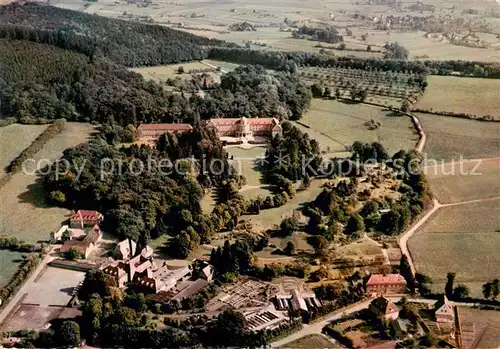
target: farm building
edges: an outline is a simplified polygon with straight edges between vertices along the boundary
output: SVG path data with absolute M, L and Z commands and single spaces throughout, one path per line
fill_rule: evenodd
M 399 274 L 372 274 L 369 279 L 366 285 L 366 290 L 368 294 L 381 294 L 379 295 L 388 294 L 401 294 L 405 293 L 406 289 L 406 282 L 404 278 Z
M 264 137 L 269 138 L 281 134 L 282 128 L 278 119 L 274 118 L 247 118 L 244 117 L 240 118 L 222 118 L 210 119 L 207 123 L 207 128 L 214 130 L 218 137 L 224 140 L 223 138 L 236 138 L 242 141 L 253 141 L 255 137 Z
M 396 320 L 399 316 L 399 310 L 397 306 L 392 302 L 385 297 L 381 296 L 372 301 L 369 308 L 376 316 L 382 318 L 386 320 Z
M 314 292 L 301 292 L 298 290 L 294 290 L 289 294 L 282 294 L 276 296 L 276 302 L 278 309 L 283 310 L 287 309 L 291 309 L 296 311 L 300 310 L 308 312 L 312 308 L 320 307 L 321 305 Z
M 162 135 L 168 133 L 172 133 L 179 134 L 192 131 L 193 127 L 189 124 L 179 124 L 172 123 L 168 124 L 142 124 L 137 127 L 138 137 L 140 141 L 146 142 L 150 142 L 155 141 Z
M 454 310 L 453 306 L 445 295 L 442 295 L 440 299 L 435 303 L 434 308 L 434 313 L 436 320 L 436 322 L 443 323 L 450 323 L 454 321 Z
M 104 218 L 102 214 L 97 211 L 85 210 L 79 210 L 75 213 L 74 213 L 70 219 L 70 228 L 74 228 L 83 229 L 87 227 L 92 227 L 101 223 Z
M 254 331 L 259 331 L 264 329 L 269 330 L 276 328 L 283 323 L 288 321 L 290 319 L 282 314 L 282 312 L 276 311 L 272 305 L 268 305 L 270 306 L 254 311 L 249 311 L 243 313 L 246 319 L 247 329 Z
M 68 226 L 64 226 L 59 230 L 65 228 L 59 239 L 55 239 L 60 235 L 58 234 L 53 237 L 55 241 L 65 241 L 59 252 L 63 254 L 68 252 L 72 249 L 76 249 L 84 259 L 88 257 L 96 247 L 101 240 L 103 235 L 101 230 L 98 225 L 93 225 L 95 226 L 85 234 L 82 229 L 68 229 Z

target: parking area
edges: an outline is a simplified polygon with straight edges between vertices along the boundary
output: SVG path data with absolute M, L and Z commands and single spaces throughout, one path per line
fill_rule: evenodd
M 64 308 L 60 307 L 44 307 L 22 304 L 9 318 L 4 324 L 2 331 L 16 331 L 26 329 L 42 329 L 46 324 L 60 315 Z
M 37 305 L 42 307 L 53 306 L 66 306 L 72 298 L 72 295 L 79 283 L 84 281 L 85 273 L 76 271 L 58 268 L 48 266 L 37 278 L 30 286 L 27 291 L 27 295 L 22 304 Z

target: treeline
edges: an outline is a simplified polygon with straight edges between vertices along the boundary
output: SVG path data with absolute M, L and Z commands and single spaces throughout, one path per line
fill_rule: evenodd
M 23 168 L 23 163 L 27 160 L 31 159 L 43 148 L 46 143 L 56 135 L 60 133 L 64 129 L 66 121 L 63 119 L 56 121 L 45 129 L 27 148 L 22 151 L 20 155 L 11 162 L 6 169 L 6 173 L 0 180 L 0 189 L 4 187 L 10 180 L 12 175 L 20 172 Z
M 365 58 L 349 57 L 340 57 L 303 52 L 254 51 L 242 48 L 231 48 L 213 47 L 208 53 L 209 58 L 216 59 L 242 64 L 258 64 L 270 69 L 292 71 L 301 66 L 335 67 L 367 70 L 394 71 L 406 71 L 414 74 L 451 75 L 456 75 L 491 78 L 500 78 L 500 66 L 495 63 L 455 60 L 441 61 L 427 60 L 423 61 L 415 60 Z
M 66 120 L 62 119 L 61 120 L 57 120 L 46 128 L 27 148 L 23 150 L 19 156 L 10 163 L 7 169 L 7 172 L 12 175 L 21 171 L 23 163 L 28 159 L 32 159 L 35 154 L 39 152 L 49 140 L 64 130 L 66 124 Z
M 0 237 L 0 249 L 3 249 L 18 252 L 27 252 L 29 253 L 39 251 L 41 250 L 41 247 L 35 246 L 34 244 L 26 242 L 27 241 L 20 240 L 16 237 L 12 237 L 3 233 Z
M 230 117 L 275 117 L 286 120 L 291 119 L 298 120 L 310 106 L 311 96 L 310 89 L 300 79 L 298 75 L 284 72 L 268 74 L 262 66 L 242 66 L 222 76 L 220 87 L 210 91 L 204 99 L 193 100 L 202 119 L 207 119 L 215 116 Z
M 491 115 L 478 116 L 474 114 L 462 113 L 457 113 L 446 111 L 437 111 L 425 109 L 417 108 L 411 108 L 411 112 L 416 112 L 443 116 L 447 116 L 460 118 L 476 120 L 481 121 L 487 121 L 500 122 L 500 119 L 498 119 Z
M 282 135 L 272 139 L 270 144 L 266 152 L 266 169 L 268 179 L 272 182 L 276 175 L 280 175 L 293 182 L 301 180 L 307 175 L 311 177 L 317 175 L 317 173 L 322 161 L 320 154 L 320 145 L 315 139 L 311 139 L 307 133 L 303 132 L 288 122 L 282 122 Z
M 96 57 L 106 58 L 118 64 L 131 67 L 169 64 L 206 58 L 206 50 L 204 46 L 232 46 L 221 41 L 202 37 L 168 28 L 164 26 L 145 24 L 108 18 L 60 8 L 35 3 L 15 4 L 0 7 L 0 38 L 7 38 L 19 40 L 27 40 L 39 43 L 43 43 L 82 53 L 89 57 Z
M 183 122 L 195 123 L 196 120 L 217 117 L 272 117 L 298 119 L 309 106 L 311 97 L 309 89 L 300 80 L 298 76 L 292 73 L 280 72 L 272 76 L 260 67 L 242 67 L 224 76 L 220 87 L 209 92 L 205 98 L 194 95 L 188 98 L 183 95 L 168 93 L 158 84 L 151 81 L 147 82 L 138 74 L 131 72 L 120 66 L 97 59 L 90 59 L 81 54 L 38 43 L 0 39 L 0 113 L 0 119 L 12 118 L 24 123 L 31 123 L 64 117 L 69 121 L 94 122 L 105 124 L 114 123 L 119 126 L 136 125 L 140 123 Z
M 338 34 L 338 32 L 336 28 L 329 26 L 322 28 L 308 27 L 304 25 L 291 34 L 295 38 L 303 38 L 303 36 L 307 36 L 314 40 L 334 44 L 341 42 L 343 42 L 343 36 Z

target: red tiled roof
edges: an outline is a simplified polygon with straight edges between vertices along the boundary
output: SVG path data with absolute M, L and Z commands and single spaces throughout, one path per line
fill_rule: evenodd
M 179 124 L 172 123 L 168 123 L 170 124 L 142 124 L 138 126 L 138 130 L 140 131 L 144 130 L 153 131 L 184 131 L 191 130 L 194 128 L 189 124 L 185 124 L 177 123 Z
M 79 241 L 68 241 L 64 243 L 60 250 L 60 253 L 64 253 L 69 251 L 69 250 L 73 248 L 78 250 L 81 254 L 85 255 L 87 250 L 90 246 L 91 245 L 87 242 Z
M 392 285 L 396 284 L 401 285 L 406 285 L 406 282 L 404 278 L 399 274 L 385 274 L 387 275 L 379 274 L 372 274 L 369 279 L 367 283 L 367 285 Z
M 100 213 L 96 211 L 86 210 L 78 210 L 76 213 L 75 212 L 71 218 L 71 219 L 78 220 L 97 220 L 101 218 L 101 214 Z
M 277 124 L 279 123 L 277 119 L 273 118 L 246 118 L 247 123 L 253 125 L 270 125 Z M 212 122 L 217 125 L 233 125 L 237 124 L 241 122 L 243 118 L 214 118 L 209 120 L 209 122 Z

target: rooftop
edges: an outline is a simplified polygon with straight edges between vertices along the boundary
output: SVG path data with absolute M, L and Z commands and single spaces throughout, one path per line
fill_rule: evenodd
M 399 274 L 372 274 L 369 279 L 367 283 L 368 287 L 370 285 L 382 285 L 395 284 L 406 285 L 406 280 Z

